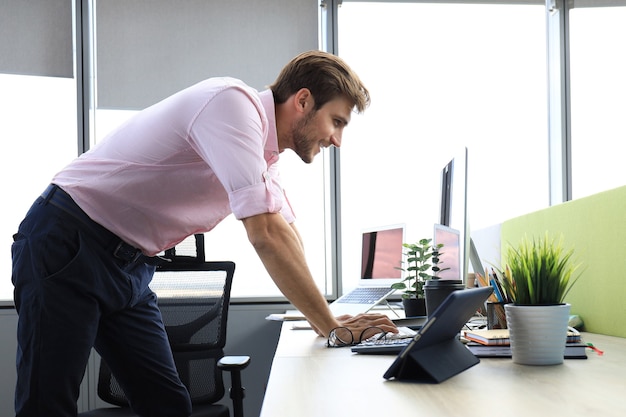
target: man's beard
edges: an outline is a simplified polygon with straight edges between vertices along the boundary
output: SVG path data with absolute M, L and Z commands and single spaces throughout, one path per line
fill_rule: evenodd
M 308 125 L 315 115 L 315 111 L 313 111 L 297 122 L 293 129 L 292 135 L 293 139 L 293 150 L 304 162 L 308 164 L 312 162 L 314 156 L 312 152 L 314 146 L 317 142 L 311 137 L 310 132 L 307 132 Z

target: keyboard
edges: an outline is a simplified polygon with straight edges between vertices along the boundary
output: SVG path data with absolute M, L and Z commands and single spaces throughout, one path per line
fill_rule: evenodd
M 397 326 L 398 333 L 393 333 L 391 332 L 387 333 L 386 338 L 387 340 L 391 339 L 395 340 L 402 339 L 412 339 L 417 333 L 416 331 L 408 327 L 404 326 Z
M 405 326 L 398 326 L 398 333 L 388 333 L 384 339 L 378 340 L 376 336 L 366 340 L 357 345 L 352 347 L 352 352 L 360 353 L 379 354 L 397 354 L 411 341 L 417 332 Z
M 372 304 L 379 300 L 386 295 L 391 291 L 391 287 L 357 287 L 348 293 L 339 298 L 337 302 L 343 303 L 360 304 Z

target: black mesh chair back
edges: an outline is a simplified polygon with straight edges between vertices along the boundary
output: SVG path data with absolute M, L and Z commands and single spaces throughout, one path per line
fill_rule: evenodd
M 224 388 L 221 371 L 217 367 L 217 363 L 224 355 L 223 349 L 226 342 L 226 331 L 230 292 L 235 265 L 231 262 L 204 262 L 200 264 L 178 264 L 166 265 L 156 274 L 151 286 L 158 296 L 159 305 L 180 377 L 187 387 L 194 405 L 213 403 L 220 400 L 224 395 Z
M 169 254 L 173 260 L 159 267 L 150 286 L 157 295 L 159 305 L 178 372 L 182 381 L 188 388 L 193 404 L 193 416 L 229 416 L 228 406 L 214 403 L 224 397 L 225 392 L 221 369 L 218 369 L 218 363 L 224 355 L 223 349 L 226 342 L 226 331 L 230 293 L 235 266 L 234 262 L 205 262 L 196 258 L 190 258 Z M 98 382 L 98 396 L 108 403 L 122 407 L 129 407 L 123 391 L 105 362 L 101 361 Z M 107 408 L 80 414 L 84 417 L 134 415 L 128 408 L 124 410 Z

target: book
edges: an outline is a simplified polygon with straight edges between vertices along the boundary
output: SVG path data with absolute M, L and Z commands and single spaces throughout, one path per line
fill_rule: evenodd
M 504 345 L 508 346 L 510 344 L 509 333 L 508 329 L 479 329 L 477 330 L 469 330 L 464 333 L 464 337 L 468 340 L 484 345 L 494 346 L 500 345 Z
M 509 333 L 508 329 L 480 329 L 476 330 L 469 330 L 464 332 L 464 338 L 470 341 L 489 346 L 506 346 L 510 345 Z M 567 335 L 566 343 L 581 343 L 581 338 L 580 333 L 574 329 L 569 329 Z
M 475 342 L 468 342 L 466 346 L 474 355 L 480 358 L 495 357 L 510 358 L 512 355 L 510 345 L 486 345 Z M 587 359 L 587 355 L 586 350 L 588 346 L 581 342 L 575 342 L 573 343 L 566 343 L 564 354 L 564 359 Z

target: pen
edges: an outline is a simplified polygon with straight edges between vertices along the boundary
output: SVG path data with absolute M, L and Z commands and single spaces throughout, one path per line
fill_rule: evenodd
M 504 299 L 502 294 L 498 286 L 495 278 L 491 278 L 490 283 L 494 290 L 494 295 L 495 293 L 498 302 L 504 302 Z
M 510 302 L 509 298 L 502 285 L 495 270 L 492 267 L 493 279 L 502 299 L 502 302 Z

